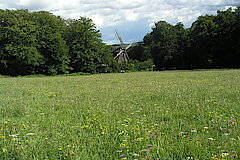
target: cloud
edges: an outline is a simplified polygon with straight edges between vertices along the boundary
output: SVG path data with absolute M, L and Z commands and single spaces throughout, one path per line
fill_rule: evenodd
M 240 5 L 240 0 L 0 0 L 0 8 L 5 9 L 29 9 L 30 11 L 34 11 L 45 10 L 51 12 L 56 15 L 60 15 L 62 17 L 66 19 L 71 18 L 78 18 L 81 16 L 85 16 L 91 18 L 97 26 L 103 33 L 104 41 L 113 41 L 113 37 L 108 29 L 119 28 L 125 32 L 129 34 L 126 39 L 129 41 L 140 38 L 133 38 L 131 35 L 138 37 L 136 33 L 137 31 L 141 34 L 149 31 L 152 25 L 156 22 L 162 20 L 166 21 L 169 23 L 174 24 L 178 22 L 182 22 L 186 27 L 190 27 L 191 23 L 196 20 L 198 16 L 208 14 L 216 14 L 216 10 L 223 10 L 230 6 L 234 7 Z M 129 27 L 135 28 L 130 30 Z

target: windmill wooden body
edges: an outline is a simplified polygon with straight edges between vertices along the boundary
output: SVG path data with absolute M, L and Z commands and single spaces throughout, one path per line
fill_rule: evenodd
M 121 38 L 116 30 L 115 31 L 115 35 L 117 39 L 120 43 L 120 49 L 118 54 L 117 52 L 117 56 L 116 54 L 115 58 L 119 63 L 126 62 L 129 60 L 129 57 L 127 53 L 127 49 L 129 49 L 132 45 L 133 44 L 128 45 L 124 45 L 122 38 Z

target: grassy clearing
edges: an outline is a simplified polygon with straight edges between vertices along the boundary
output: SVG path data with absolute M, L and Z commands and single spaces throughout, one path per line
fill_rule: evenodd
M 240 158 L 240 129 L 239 125 L 240 111 L 240 70 L 212 70 L 208 71 L 178 71 L 108 74 L 66 77 L 6 78 L 0 78 L 0 142 L 1 146 L 0 155 L 1 159 L 110 159 L 211 159 L 235 159 Z

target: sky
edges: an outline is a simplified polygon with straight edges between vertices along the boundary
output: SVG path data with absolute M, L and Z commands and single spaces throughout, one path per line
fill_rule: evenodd
M 116 39 L 114 32 L 116 29 L 125 43 L 129 43 L 141 41 L 146 34 L 151 32 L 151 28 L 154 24 L 154 22 L 165 21 L 173 25 L 181 21 L 186 27 L 191 27 L 192 22 L 196 20 L 198 16 L 202 15 L 211 14 L 215 15 L 218 10 L 224 10 L 230 7 L 235 7 L 240 5 L 240 0 L 0 0 L 0 9 L 27 9 L 30 11 L 48 11 L 65 19 L 71 18 L 74 19 L 78 19 L 81 15 L 92 19 L 96 26 L 101 31 L 103 42 L 109 44 L 119 43 Z

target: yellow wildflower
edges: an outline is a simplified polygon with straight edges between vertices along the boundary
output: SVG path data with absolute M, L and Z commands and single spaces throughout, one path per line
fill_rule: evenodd
M 2 148 L 2 151 L 5 152 L 8 150 L 6 148 Z
M 125 147 L 127 145 L 123 143 L 119 145 L 122 147 Z
M 124 131 L 120 132 L 117 134 L 120 135 L 124 134 Z
M 86 128 L 90 128 L 89 127 L 88 125 L 84 125 L 80 128 L 84 128 L 82 129 Z

